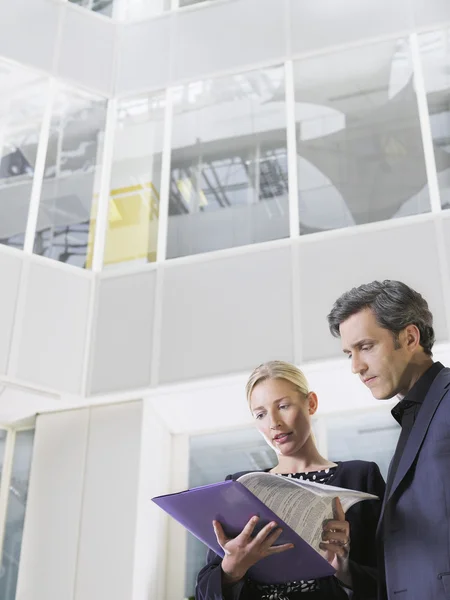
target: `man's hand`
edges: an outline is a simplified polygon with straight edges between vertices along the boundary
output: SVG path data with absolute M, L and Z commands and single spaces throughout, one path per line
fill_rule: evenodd
M 214 531 L 218 542 L 225 553 L 221 566 L 224 577 L 224 582 L 230 584 L 236 583 L 244 577 L 249 568 L 265 557 L 288 550 L 293 548 L 293 544 L 286 544 L 275 546 L 274 544 L 283 531 L 273 521 L 267 525 L 252 539 L 252 534 L 258 521 L 258 517 L 252 517 L 238 536 L 234 538 L 228 538 L 225 534 L 221 525 L 218 521 L 213 521 Z

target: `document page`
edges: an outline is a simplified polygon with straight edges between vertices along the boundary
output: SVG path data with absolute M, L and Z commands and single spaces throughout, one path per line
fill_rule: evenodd
M 339 497 L 345 513 L 353 504 L 366 499 L 377 499 L 377 497 L 370 494 L 297 479 L 284 477 L 268 473 L 250 473 L 240 477 L 238 481 L 248 489 L 290 527 L 318 552 L 322 533 L 322 524 L 324 520 L 333 518 L 333 498 Z
M 300 480 L 292 478 L 286 478 L 290 483 L 316 492 L 323 498 L 328 497 L 332 498 L 339 497 L 344 511 L 345 513 L 353 505 L 363 500 L 374 500 L 378 499 L 378 496 L 356 490 L 352 490 L 329 485 L 325 485 L 317 482 Z
M 293 485 L 285 478 L 263 473 L 255 473 L 242 476 L 238 480 L 300 536 L 316 550 L 319 551 L 319 545 L 321 541 L 322 525 L 323 520 L 332 518 L 333 514 L 332 507 L 332 496 L 321 499 L 317 492 Z

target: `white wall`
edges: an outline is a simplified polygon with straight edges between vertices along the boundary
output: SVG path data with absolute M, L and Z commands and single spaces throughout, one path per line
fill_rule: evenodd
M 149 501 L 152 496 L 170 491 L 170 465 L 171 435 L 150 407 L 144 407 L 142 400 L 126 403 L 53 413 L 37 416 L 35 440 L 17 596 L 17 600 L 97 600 L 104 597 L 113 600 L 147 600 L 151 598 L 164 598 L 166 521 L 164 515 Z
M 94 289 L 94 276 L 91 272 L 72 268 L 66 265 L 0 246 L 0 276 L 2 281 L 1 320 L 3 334 L 0 344 L 0 379 L 41 390 L 70 395 L 81 395 L 86 367 L 86 351 L 90 330 L 90 320 Z M 37 412 L 42 407 L 36 406 Z
M 4 292 L 1 300 L 0 381 L 53 393 L 62 398 L 62 406 L 74 406 L 87 396 L 113 394 L 119 399 L 134 389 L 146 394 L 152 389 L 247 372 L 262 361 L 277 358 L 305 365 L 341 357 L 339 343 L 329 334 L 326 317 L 335 299 L 352 286 L 375 279 L 393 278 L 402 280 L 419 290 L 429 302 L 434 318 L 437 342 L 450 343 L 450 214 L 445 211 L 440 215 L 426 215 L 315 235 L 238 248 L 168 261 L 159 265 L 141 265 L 119 271 L 96 274 L 0 246 L 0 268 Z
M 154 289 L 155 307 L 151 302 L 147 283 L 155 273 L 155 266 L 144 266 L 124 276 L 115 273 L 112 281 L 101 276 L 102 302 L 110 308 L 108 315 L 96 320 L 93 352 L 91 356 L 92 382 L 91 393 L 102 394 L 113 391 L 111 381 L 117 391 L 144 386 L 149 377 L 149 362 L 156 374 L 152 385 L 167 385 L 249 371 L 262 361 L 277 358 L 304 364 L 341 357 L 339 342 L 329 334 L 326 317 L 335 299 L 350 287 L 376 279 L 400 279 L 419 290 L 427 299 L 434 315 L 437 340 L 443 343 L 450 341 L 450 273 L 447 266 L 450 262 L 450 245 L 445 241 L 450 225 L 449 215 L 444 212 L 443 216 L 425 215 L 311 236 L 236 249 L 166 262 L 159 266 Z M 151 356 L 149 334 L 154 334 Z M 121 326 L 113 324 L 120 314 Z M 159 309 L 155 327 L 151 322 Z M 108 363 L 113 367 L 113 375 L 108 370 Z M 122 277 L 120 292 L 116 289 Z
M 167 561 L 167 546 L 169 526 L 168 516 L 149 500 L 150 498 L 184 488 L 185 486 L 178 487 L 172 478 L 177 456 L 173 451 L 173 439 L 170 431 L 149 402 L 144 402 L 143 407 L 141 433 L 141 449 L 139 467 L 139 484 L 137 496 L 137 520 L 134 555 L 133 595 L 131 600 L 148 600 L 152 598 L 171 598 L 166 593 L 166 581 L 165 576 Z
M 26 516 L 17 593 L 18 600 L 37 600 L 37 594 L 41 594 L 41 598 L 64 598 L 70 600 L 74 598 L 79 533 L 82 508 L 82 495 L 86 454 L 89 410 L 41 416 L 37 420 Z M 46 543 L 47 551 L 43 552 L 42 543 Z
M 429 28 L 450 20 L 450 5 L 444 0 L 399 0 L 393 9 L 388 0 L 366 0 L 363 8 L 357 0 L 347 0 L 338 6 L 331 0 L 320 3 L 320 9 L 305 0 L 229 0 L 164 14 L 159 17 L 138 22 L 118 25 L 109 19 L 100 17 L 71 3 L 58 0 L 16 0 L 0 2 L 0 54 L 106 95 L 135 93 L 149 89 L 157 89 L 189 79 L 201 78 L 214 73 L 253 67 L 330 47 L 422 28 Z M 117 63 L 110 57 L 117 57 Z
M 435 0 L 425 3 L 421 0 L 401 0 L 392 7 L 388 0 L 365 2 L 363 6 L 356 0 L 347 0 L 336 5 L 332 0 L 323 1 L 319 7 L 305 0 L 227 0 L 163 15 L 157 18 L 120 27 L 117 79 L 117 93 L 127 94 L 148 89 L 157 89 L 189 79 L 202 78 L 212 73 L 229 72 L 235 69 L 245 69 L 297 55 L 304 54 L 366 39 L 392 35 L 398 32 L 406 33 L 416 28 L 429 27 L 450 20 L 450 6 L 443 0 Z M 158 60 L 149 68 L 149 57 L 158 56 Z
M 172 386 L 154 391 L 143 401 L 133 401 L 38 415 L 18 589 L 18 600 L 51 600 L 58 598 L 69 600 L 88 600 L 106 597 L 112 600 L 147 600 L 151 598 L 170 600 L 183 597 L 186 554 L 186 535 L 183 529 L 150 502 L 152 496 L 186 489 L 188 483 L 189 436 L 206 432 L 231 430 L 252 424 L 244 394 L 246 374 Z M 392 402 L 382 403 L 373 399 L 370 393 L 351 372 L 347 359 L 337 359 L 303 366 L 312 387 L 319 395 L 319 415 L 350 412 L 379 407 L 389 411 Z M 450 365 L 450 344 L 437 344 L 434 358 Z
M 110 21 L 96 18 L 88 12 L 70 3 L 59 0 L 15 0 L 14 2 L 2 1 L 0 5 L 0 55 L 36 68 L 42 71 L 62 78 L 106 95 L 111 95 L 114 87 L 114 63 L 111 59 L 114 55 L 116 43 L 116 26 Z M 78 43 L 83 38 L 83 44 Z

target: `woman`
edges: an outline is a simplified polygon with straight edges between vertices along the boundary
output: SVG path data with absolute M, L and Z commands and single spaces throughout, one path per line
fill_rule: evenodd
M 376 463 L 360 461 L 332 462 L 321 456 L 315 444 L 310 420 L 318 408 L 317 394 L 309 390 L 305 376 L 296 366 L 280 361 L 272 361 L 259 366 L 251 375 L 246 387 L 247 399 L 257 428 L 277 454 L 278 462 L 269 472 L 279 475 L 315 481 L 323 484 L 362 491 L 377 495 L 379 500 L 358 502 L 344 515 L 340 502 L 336 498 L 334 520 L 324 523 L 321 548 L 326 558 L 337 569 L 334 576 L 312 581 L 301 581 L 271 586 L 259 584 L 248 577 L 247 570 L 261 559 L 276 552 L 289 552 L 290 545 L 275 546 L 281 531 L 275 524 L 267 524 L 255 538 L 251 535 L 257 523 L 257 518 L 251 519 L 240 534 L 234 540 L 226 537 L 220 523 L 213 523 L 217 539 L 224 551 L 224 559 L 209 551 L 207 564 L 198 575 L 195 600 L 315 600 L 336 599 L 369 600 L 376 597 L 376 552 L 375 535 L 385 484 Z M 244 473 L 237 473 L 226 478 L 236 479 Z

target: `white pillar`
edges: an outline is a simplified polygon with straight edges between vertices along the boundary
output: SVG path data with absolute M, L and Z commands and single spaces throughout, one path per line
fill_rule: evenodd
M 165 583 L 165 563 L 166 517 L 149 501 L 152 495 L 167 493 L 170 482 L 170 434 L 164 425 L 142 400 L 125 403 L 92 407 L 41 415 L 37 418 L 35 440 L 17 594 L 17 600 L 97 600 L 102 597 L 111 600 L 147 600 L 152 597 L 162 600 Z

